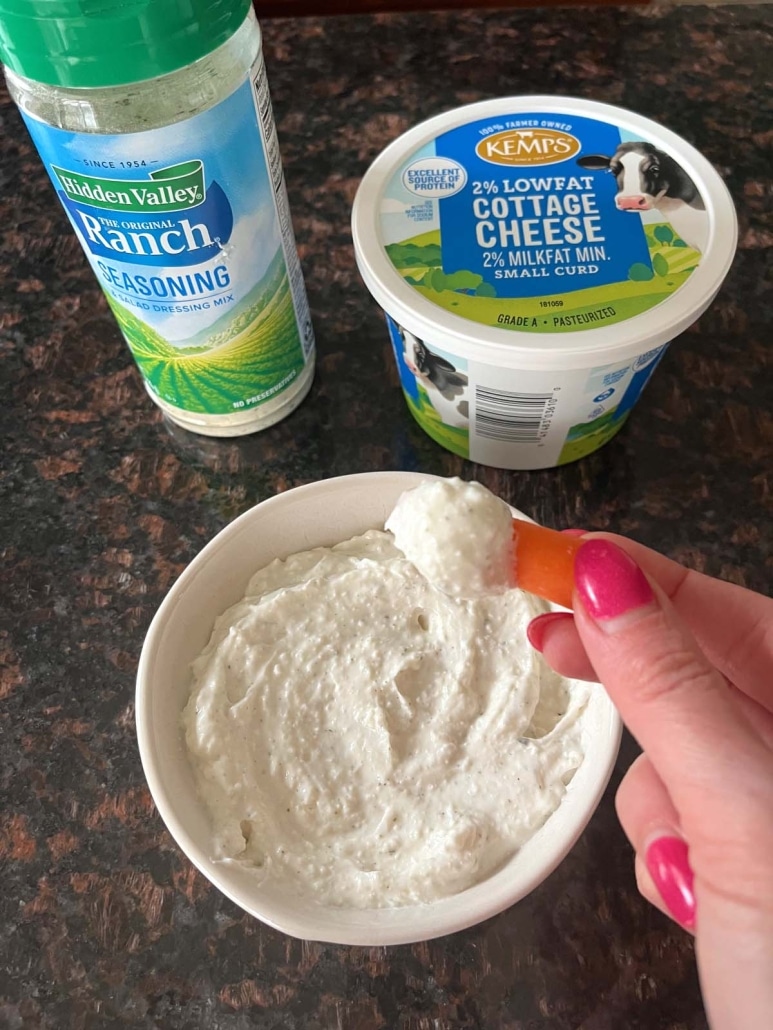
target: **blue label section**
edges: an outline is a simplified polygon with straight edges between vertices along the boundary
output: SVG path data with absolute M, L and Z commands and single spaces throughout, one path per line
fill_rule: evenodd
M 666 351 L 666 347 L 662 346 L 640 356 L 635 361 L 633 367 L 633 375 L 616 409 L 616 418 L 621 419 L 627 416 L 638 400 L 641 393 Z
M 442 244 L 442 270 L 447 277 L 468 272 L 480 277 L 501 298 L 535 297 L 627 281 L 634 267 L 653 275 L 650 252 L 641 221 L 615 205 L 617 186 L 614 175 L 583 167 L 578 160 L 594 154 L 613 155 L 621 141 L 620 131 L 611 125 L 579 117 L 561 120 L 557 141 L 539 136 L 539 126 L 548 124 L 544 114 L 527 114 L 497 122 L 487 119 L 456 128 L 436 139 L 436 156 L 463 164 L 467 174 L 467 187 L 445 198 L 438 204 Z M 480 156 L 480 144 L 490 137 L 491 161 Z M 534 163 L 548 144 L 553 145 L 544 162 Z M 498 163 L 519 161 L 515 144 L 524 149 L 524 163 Z M 577 151 L 562 161 L 562 148 Z
M 169 126 L 125 134 L 76 133 L 52 127 L 25 115 L 26 125 L 104 291 L 174 347 L 199 350 L 222 339 L 225 313 L 232 310 L 237 320 L 246 311 L 258 311 L 258 284 L 273 273 L 275 259 L 282 247 L 274 193 L 261 142 L 251 83 L 247 80 L 232 95 L 205 112 Z
M 59 190 L 59 197 L 88 250 L 95 256 L 147 266 L 187 266 L 199 264 L 217 255 L 230 239 L 233 228 L 233 213 L 223 188 L 216 182 L 208 184 L 206 199 L 202 203 L 181 212 L 167 212 L 156 216 L 139 212 L 109 211 L 69 199 Z

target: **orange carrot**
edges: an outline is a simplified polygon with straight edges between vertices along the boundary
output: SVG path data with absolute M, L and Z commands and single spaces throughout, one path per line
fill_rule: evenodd
M 569 536 L 548 528 L 517 519 L 513 523 L 514 557 L 514 579 L 517 586 L 542 598 L 568 608 L 572 608 L 573 570 L 575 556 L 582 542 L 580 538 Z

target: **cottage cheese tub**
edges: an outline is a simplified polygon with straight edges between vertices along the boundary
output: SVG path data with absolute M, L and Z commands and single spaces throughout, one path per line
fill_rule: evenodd
M 365 283 L 386 315 L 404 394 L 412 415 L 432 438 L 454 453 L 489 466 L 512 469 L 548 468 L 583 457 L 607 442 L 622 426 L 667 347 L 711 303 L 733 260 L 737 238 L 736 216 L 728 190 L 709 162 L 683 139 L 648 119 L 610 105 L 563 97 L 529 96 L 493 100 L 458 108 L 420 124 L 390 145 L 367 171 L 355 199 L 352 222 L 356 259 Z

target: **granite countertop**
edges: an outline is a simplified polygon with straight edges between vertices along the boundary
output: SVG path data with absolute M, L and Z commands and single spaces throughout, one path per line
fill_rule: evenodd
M 639 898 L 629 849 L 612 810 L 614 789 L 637 749 L 625 739 L 614 780 L 585 834 L 558 870 L 526 900 L 484 924 L 445 939 L 392 949 L 339 947 L 290 939 L 243 914 L 205 881 L 182 856 L 154 811 L 140 766 L 133 724 L 134 677 L 144 633 L 165 592 L 209 537 L 254 502 L 299 483 L 350 472 L 395 468 L 476 477 L 542 522 L 625 532 L 690 565 L 762 591 L 770 591 L 773 434 L 769 326 L 773 297 L 767 248 L 773 239 L 770 168 L 770 7 L 687 7 L 671 10 L 558 9 L 375 16 L 265 23 L 266 53 L 294 217 L 319 343 L 318 373 L 310 396 L 290 418 L 261 434 L 233 442 L 197 438 L 166 426 L 148 397 L 12 104 L 2 101 L 0 229 L 3 465 L 0 474 L 3 574 L 0 655 L 0 1028 L 226 1030 L 281 1028 L 375 1030 L 537 1030 L 697 1030 L 705 1028 L 690 939 Z M 382 319 L 358 278 L 349 241 L 349 210 L 359 178 L 379 149 L 416 121 L 457 104 L 522 91 L 572 93 L 617 103 L 662 121 L 697 145 L 723 174 L 739 209 L 741 243 L 732 271 L 714 305 L 670 350 L 625 429 L 599 453 L 555 471 L 510 473 L 474 466 L 440 449 L 413 423 L 402 400 Z

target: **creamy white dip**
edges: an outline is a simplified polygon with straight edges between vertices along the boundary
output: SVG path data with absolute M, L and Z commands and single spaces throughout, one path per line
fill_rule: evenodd
M 251 867 L 257 877 L 325 904 L 353 907 L 388 907 L 430 901 L 459 892 L 489 876 L 544 824 L 560 803 L 567 784 L 583 759 L 582 718 L 587 690 L 552 673 L 525 640 L 525 624 L 545 607 L 519 590 L 473 600 L 454 599 L 431 585 L 395 546 L 392 534 L 374 530 L 330 549 L 319 548 L 273 563 L 253 576 L 245 598 L 219 617 L 208 646 L 193 665 L 193 689 L 184 716 L 186 742 L 200 791 L 213 822 L 215 856 Z
M 513 516 L 507 505 L 479 483 L 453 478 L 426 482 L 402 495 L 388 519 L 385 528 L 393 533 L 396 545 L 430 583 L 451 596 L 472 598 L 506 591 L 513 586 Z

